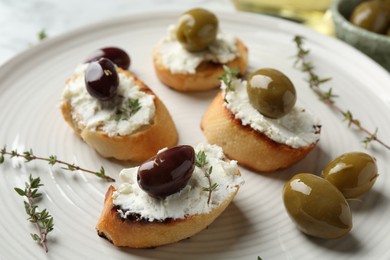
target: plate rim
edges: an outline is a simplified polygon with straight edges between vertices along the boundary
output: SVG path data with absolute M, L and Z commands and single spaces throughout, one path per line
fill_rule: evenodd
M 0 73 L 8 67 L 12 67 L 22 60 L 24 57 L 43 50 L 49 46 L 59 44 L 61 44 L 62 40 L 68 40 L 80 34 L 95 30 L 102 27 L 111 27 L 116 24 L 122 24 L 120 23 L 135 21 L 149 17 L 171 17 L 178 12 L 184 11 L 181 9 L 167 9 L 169 10 L 155 11 L 142 11 L 131 14 L 123 15 L 113 18 L 106 18 L 100 21 L 97 21 L 74 28 L 54 36 L 50 36 L 42 41 L 22 51 L 4 62 L 0 66 Z M 323 40 L 330 41 L 334 44 L 346 49 L 353 54 L 359 56 L 359 59 L 363 59 L 367 62 L 382 74 L 390 80 L 390 73 L 368 56 L 339 39 L 335 37 L 328 36 L 320 33 L 310 28 L 286 19 L 264 14 L 255 13 L 240 11 L 213 11 L 217 14 L 218 18 L 229 20 L 241 20 L 246 17 L 253 23 L 257 23 L 263 20 L 282 24 L 300 31 L 303 36 L 308 34 L 315 36 L 308 39 L 320 45 Z M 230 14 L 237 14 L 233 16 Z
M 57 36 L 52 37 L 41 43 L 26 50 L 12 58 L 1 66 L 0 67 L 0 81 L 3 77 L 2 71 L 17 66 L 27 56 L 39 53 L 43 51 L 50 46 L 55 45 L 63 40 L 67 40 L 90 30 L 95 30 L 103 25 L 109 27 L 110 27 L 118 23 L 122 23 L 136 20 L 137 17 L 141 17 L 145 20 L 145 13 L 141 13 L 136 15 L 131 15 L 131 19 L 127 16 L 115 18 L 109 21 L 103 21 L 84 26 Z M 321 42 L 322 39 L 332 40 L 336 45 L 346 47 L 353 53 L 357 54 L 359 59 L 363 59 L 369 64 L 366 66 L 374 67 L 374 71 L 379 74 L 383 74 L 385 80 L 390 81 L 390 75 L 383 68 L 368 57 L 339 40 L 325 36 L 302 26 L 289 21 L 282 20 L 278 18 L 262 15 L 254 14 L 243 13 L 243 16 L 242 15 L 229 19 L 232 20 L 239 20 L 240 17 L 256 17 L 253 23 L 257 23 L 263 19 L 269 20 L 271 22 L 281 22 L 282 24 L 286 23 L 289 27 L 298 28 L 296 31 L 302 32 L 303 35 L 314 35 L 316 43 Z M 175 11 L 164 11 L 162 15 L 172 17 Z M 231 12 L 215 12 L 220 16 L 227 15 L 227 17 L 231 17 Z M 145 12 L 149 16 L 157 15 L 161 17 L 161 12 Z M 386 95 L 390 95 L 390 91 L 386 91 Z M 378 99 L 381 97 L 377 94 Z M 312 41 L 312 36 L 309 37 Z M 2 86 L 1 82 L 0 86 Z

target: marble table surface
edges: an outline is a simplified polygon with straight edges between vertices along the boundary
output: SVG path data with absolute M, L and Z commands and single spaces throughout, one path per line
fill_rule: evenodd
M 140 1 L 130 0 L 112 0 L 108 1 L 98 0 L 69 0 L 65 1 L 53 0 L 0 0 L 0 65 L 26 49 L 34 45 L 39 43 L 39 32 L 44 31 L 48 37 L 53 37 L 76 28 L 97 22 L 120 16 L 130 15 L 134 13 L 172 9 L 176 9 L 181 11 L 200 6 L 215 11 L 235 11 L 233 3 L 229 0 L 144 0 Z

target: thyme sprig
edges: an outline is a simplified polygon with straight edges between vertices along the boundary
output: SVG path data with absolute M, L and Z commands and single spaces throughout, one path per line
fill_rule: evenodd
M 218 188 L 218 184 L 216 183 L 212 183 L 211 178 L 212 168 L 213 170 L 212 166 L 208 167 L 209 168 L 206 167 L 208 163 L 207 158 L 207 157 L 204 151 L 199 151 L 196 155 L 195 165 L 203 170 L 204 176 L 207 178 L 209 187 L 203 187 L 203 191 L 208 191 L 209 193 L 208 197 L 207 204 L 209 204 L 211 200 L 211 196 L 212 192 L 216 190 Z
M 98 177 L 110 182 L 114 182 L 116 180 L 105 174 L 105 169 L 101 166 L 100 170 L 98 171 L 93 171 L 86 169 L 74 164 L 68 163 L 64 161 L 57 159 L 57 156 L 53 155 L 51 155 L 47 158 L 34 155 L 32 149 L 27 150 L 22 153 L 20 153 L 16 150 L 7 151 L 6 146 L 4 146 L 0 151 L 0 164 L 4 162 L 5 160 L 5 155 L 7 155 L 11 157 L 9 158 L 19 157 L 24 158 L 26 163 L 35 160 L 47 161 L 49 165 L 55 166 L 53 165 L 57 164 L 64 165 L 64 167 L 60 167 L 64 170 L 73 171 L 82 171 L 88 173 L 90 173 Z
M 238 73 L 239 75 L 239 70 L 237 69 L 232 69 L 229 67 L 225 65 L 223 65 L 223 68 L 225 72 L 219 79 L 224 82 L 224 83 L 226 86 L 224 97 L 225 104 L 226 103 L 228 103 L 226 96 L 229 91 L 234 91 L 234 87 L 232 85 L 233 80 L 237 79 Z
M 141 109 L 141 105 L 138 99 L 129 98 L 129 99 L 125 100 L 127 101 L 125 105 L 117 110 L 115 120 L 118 121 L 120 120 L 124 117 L 129 117 L 131 116 Z
M 35 200 L 41 197 L 42 193 L 38 193 L 38 188 L 44 185 L 40 183 L 40 178 L 33 178 L 31 173 L 29 177 L 29 182 L 26 182 L 24 190 L 20 188 L 15 187 L 14 189 L 20 196 L 25 197 L 27 201 L 24 201 L 25 210 L 28 216 L 28 220 L 33 223 L 38 233 L 32 233 L 30 234 L 33 240 L 38 242 L 44 249 L 47 254 L 48 248 L 46 243 L 48 234 L 54 229 L 54 225 L 53 218 L 47 210 L 48 209 L 43 209 L 42 211 L 38 211 L 38 206 L 34 204 Z
M 343 120 L 347 122 L 348 127 L 354 126 L 361 131 L 367 135 L 363 142 L 366 149 L 373 140 L 377 142 L 386 148 L 390 150 L 390 146 L 386 144 L 378 138 L 377 133 L 378 133 L 378 129 L 372 132 L 363 127 L 360 121 L 354 117 L 350 110 L 344 110 L 336 104 L 335 99 L 338 96 L 334 93 L 332 87 L 325 91 L 321 89 L 321 85 L 331 80 L 331 78 L 321 78 L 315 71 L 315 67 L 312 62 L 308 61 L 308 57 L 310 50 L 303 47 L 304 41 L 304 37 L 297 35 L 293 38 L 297 48 L 294 66 L 298 68 L 303 72 L 307 74 L 307 81 L 310 87 L 319 98 L 323 102 L 343 116 Z

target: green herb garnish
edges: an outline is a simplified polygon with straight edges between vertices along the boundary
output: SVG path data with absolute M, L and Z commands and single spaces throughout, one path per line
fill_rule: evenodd
M 120 108 L 117 110 L 115 120 L 118 121 L 122 119 L 127 118 L 131 116 L 141 109 L 141 105 L 138 99 L 134 99 L 131 98 L 127 99 L 125 105 Z
M 223 68 L 225 72 L 219 79 L 223 81 L 226 86 L 224 98 L 225 103 L 228 103 L 226 96 L 229 91 L 234 91 L 234 89 L 232 85 L 233 80 L 237 79 L 237 75 L 239 74 L 239 70 L 237 69 L 232 69 L 229 67 L 225 65 L 224 64 Z
M 196 155 L 195 165 L 200 168 L 201 168 L 203 172 L 205 177 L 207 178 L 209 186 L 207 187 L 203 187 L 203 191 L 208 191 L 209 193 L 207 204 L 209 204 L 211 200 L 211 196 L 212 192 L 216 190 L 218 186 L 218 184 L 216 183 L 212 183 L 211 178 L 212 168 L 213 170 L 212 166 L 211 166 L 207 168 L 206 165 L 208 164 L 207 157 L 204 151 L 199 151 Z
M 20 188 L 15 187 L 14 189 L 20 196 L 25 197 L 27 201 L 24 201 L 25 210 L 28 216 L 28 220 L 33 223 L 36 228 L 38 233 L 32 233 L 30 234 L 33 240 L 38 242 L 44 249 L 47 254 L 48 248 L 46 243 L 47 239 L 47 235 L 52 231 L 54 227 L 53 218 L 47 210 L 43 209 L 42 211 L 38 211 L 38 206 L 34 204 L 34 201 L 39 198 L 41 198 L 42 194 L 38 192 L 39 187 L 44 186 L 40 182 L 40 178 L 33 178 L 30 174 L 29 178 L 29 182 L 26 182 L 24 190 Z
M 42 41 L 48 37 L 47 33 L 46 33 L 45 29 L 42 29 L 42 30 L 38 32 L 38 37 L 39 41 Z
M 303 47 L 305 37 L 296 35 L 293 40 L 295 43 L 297 48 L 297 52 L 295 56 L 295 60 L 294 67 L 298 68 L 303 72 L 307 74 L 307 78 L 306 81 L 308 82 L 309 86 L 319 98 L 323 102 L 343 116 L 343 120 L 347 122 L 349 128 L 353 125 L 359 130 L 367 135 L 363 142 L 366 148 L 373 141 L 377 142 L 386 148 L 390 150 L 390 146 L 386 144 L 377 137 L 378 129 L 376 128 L 375 132 L 368 131 L 367 128 L 363 127 L 360 121 L 356 119 L 350 110 L 344 110 L 337 105 L 335 101 L 337 95 L 333 93 L 332 87 L 325 91 L 321 89 L 321 85 L 330 81 L 332 78 L 321 78 L 315 71 L 315 67 L 312 62 L 308 61 L 308 57 L 310 50 Z
M 81 171 L 93 174 L 100 178 L 107 180 L 105 181 L 113 182 L 116 180 L 106 175 L 105 174 L 105 169 L 101 166 L 100 170 L 98 171 L 94 171 L 88 170 L 79 166 L 60 160 L 57 159 L 57 156 L 53 155 L 49 156 L 48 158 L 36 156 L 33 152 L 32 149 L 27 150 L 22 153 L 20 153 L 16 150 L 7 151 L 6 146 L 4 146 L 0 151 L 0 163 L 3 163 L 5 160 L 5 155 L 7 155 L 11 157 L 9 158 L 19 157 L 24 158 L 26 163 L 35 160 L 47 161 L 49 165 L 53 165 L 58 164 L 64 165 L 66 167 L 61 167 L 62 169 L 70 171 Z

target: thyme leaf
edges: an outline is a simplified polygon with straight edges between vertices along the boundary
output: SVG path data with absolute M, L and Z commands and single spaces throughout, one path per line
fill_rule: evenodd
M 131 116 L 141 109 L 141 105 L 138 99 L 129 98 L 128 100 L 127 98 L 125 105 L 118 109 L 115 116 L 115 120 L 118 121 L 124 118 L 127 118 Z
M 195 165 L 200 168 L 206 167 L 204 166 L 208 163 L 206 155 L 204 151 L 200 151 L 196 154 L 196 158 Z
M 37 37 L 38 35 L 38 40 L 41 41 L 42 41 L 48 37 L 47 33 L 46 33 L 45 29 L 43 29 L 39 31 Z

